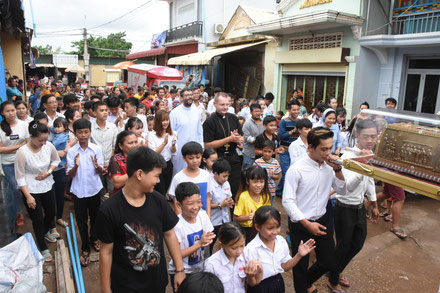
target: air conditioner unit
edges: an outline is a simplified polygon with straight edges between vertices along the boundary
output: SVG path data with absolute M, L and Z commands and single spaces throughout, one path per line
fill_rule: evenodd
M 223 33 L 225 29 L 225 25 L 222 23 L 218 23 L 214 25 L 214 30 L 215 34 L 221 34 Z

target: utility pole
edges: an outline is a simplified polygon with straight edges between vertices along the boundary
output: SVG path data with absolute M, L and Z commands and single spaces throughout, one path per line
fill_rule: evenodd
M 83 29 L 84 45 L 84 54 L 83 54 L 85 70 L 86 81 L 89 82 L 90 78 L 89 71 L 89 61 L 90 57 L 88 53 L 87 36 L 87 29 L 85 28 Z

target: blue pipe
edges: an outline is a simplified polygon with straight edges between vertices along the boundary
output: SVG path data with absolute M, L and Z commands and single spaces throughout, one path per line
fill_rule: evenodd
M 71 260 L 73 268 L 76 285 L 79 293 L 81 293 L 81 287 L 80 289 L 78 274 L 75 259 L 74 252 L 72 247 L 72 243 L 70 234 L 70 230 L 68 226 L 67 225 L 66 229 L 68 244 Z
M 76 260 L 81 289 L 80 293 L 85 293 L 85 288 L 84 283 L 81 266 L 80 261 L 79 252 L 77 244 L 77 241 L 75 228 L 73 215 L 74 214 L 70 213 L 71 225 L 72 229 L 72 233 L 74 248 L 76 255 Z

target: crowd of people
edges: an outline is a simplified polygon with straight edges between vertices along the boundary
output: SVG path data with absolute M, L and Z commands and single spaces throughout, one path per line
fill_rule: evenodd
M 314 282 L 327 273 L 330 291 L 338 293 L 351 284 L 342 273 L 353 257 L 361 250 L 367 235 L 366 217 L 375 222 L 379 216 L 377 200 L 390 199 L 388 209 L 381 215 L 393 223 L 392 232 L 400 238 L 407 237 L 400 225 L 400 215 L 405 197 L 403 189 L 387 184 L 377 197 L 374 179 L 344 169 L 335 163 L 339 157 L 349 158 L 362 154 L 371 154 L 379 134 L 378 124 L 362 113 L 357 115 L 346 125 L 347 110 L 339 106 L 336 99 L 318 103 L 308 115 L 301 88 L 295 90 L 287 106 L 288 113 L 274 110 L 272 93 L 246 100 L 238 99 L 216 87 L 210 96 L 202 86 L 190 89 L 140 87 L 136 92 L 131 88 L 123 87 L 81 89 L 79 82 L 72 86 L 42 81 L 34 85 L 28 105 L 15 90 L 1 106 L 0 143 L 1 162 L 7 184 L 10 228 L 24 225 L 23 204 L 30 218 L 37 243 L 45 262 L 54 260 L 46 242 L 55 242 L 61 237 L 57 229 L 69 226 L 62 216 L 66 197 L 72 201 L 81 242 L 80 263 L 87 267 L 91 249 L 100 252 L 101 287 L 103 292 L 164 292 L 169 275 L 174 291 L 182 292 L 202 280 L 220 283 L 225 292 L 285 292 L 285 285 L 281 273 L 293 269 L 295 292 L 317 292 Z M 281 214 L 273 205 L 276 196 L 282 198 L 282 204 L 289 217 L 287 237 L 281 235 Z M 317 261 L 310 267 L 308 255 L 314 249 Z M 167 268 L 163 242 L 167 245 L 171 260 Z M 396 107 L 395 99 L 387 99 L 386 107 Z M 361 109 L 369 106 L 364 102 Z

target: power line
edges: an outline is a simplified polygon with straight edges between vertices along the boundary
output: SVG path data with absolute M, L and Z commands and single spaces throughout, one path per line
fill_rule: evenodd
M 109 24 L 121 19 L 122 18 L 128 15 L 134 11 L 146 5 L 151 3 L 154 0 L 150 0 L 146 2 L 133 9 L 122 15 L 114 19 L 100 25 L 90 28 L 88 28 L 88 30 L 92 30 Z
M 112 49 L 100 48 L 94 47 L 89 45 L 88 48 L 91 48 L 97 50 L 108 51 L 115 52 L 124 53 L 128 53 L 131 51 L 129 50 L 122 50 Z

